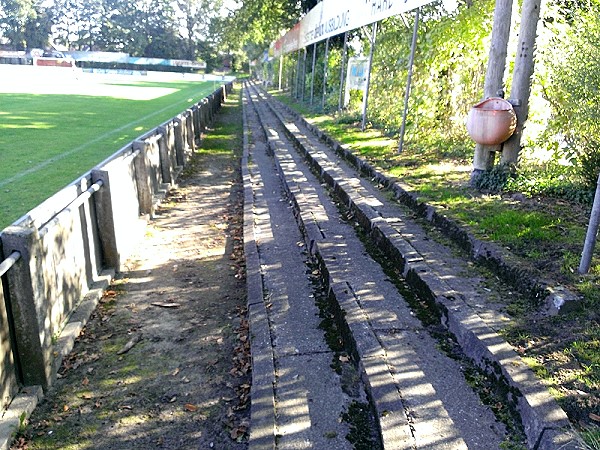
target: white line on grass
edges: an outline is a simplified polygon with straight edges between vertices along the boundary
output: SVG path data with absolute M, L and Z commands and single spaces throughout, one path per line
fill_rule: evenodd
M 121 128 L 114 129 L 87 142 L 86 143 L 60 154 L 21 172 L 16 174 L 9 178 L 4 180 L 0 180 L 0 188 L 1 188 L 26 176 L 36 172 L 52 164 L 85 148 L 114 134 L 124 130 L 136 124 L 161 113 L 164 111 L 173 107 L 174 106 L 170 105 L 134 121 L 122 126 Z

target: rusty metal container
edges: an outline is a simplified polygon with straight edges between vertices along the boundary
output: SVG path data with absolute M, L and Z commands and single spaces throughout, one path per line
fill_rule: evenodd
M 473 106 L 468 115 L 466 124 L 469 135 L 476 143 L 484 145 L 497 145 L 507 140 L 514 132 L 517 122 L 516 114 L 511 103 L 502 98 L 496 97 L 491 97 Z

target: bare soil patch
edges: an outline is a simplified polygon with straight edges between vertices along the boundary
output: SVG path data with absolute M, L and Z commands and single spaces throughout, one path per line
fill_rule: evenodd
M 145 237 L 128 263 L 128 270 L 120 275 L 105 295 L 59 372 L 59 379 L 32 416 L 27 427 L 12 446 L 16 449 L 240 449 L 246 449 L 249 417 L 250 358 L 245 313 L 245 290 L 242 245 L 242 202 L 239 168 L 240 136 L 230 139 L 220 139 L 218 151 L 204 150 L 196 155 L 175 190 L 171 191 L 149 224 Z M 241 114 L 236 95 L 225 106 L 214 128 L 241 125 Z

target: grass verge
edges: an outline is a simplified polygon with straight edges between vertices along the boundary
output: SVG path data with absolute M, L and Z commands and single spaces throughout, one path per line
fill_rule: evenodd
M 95 79 L 84 77 L 73 80 L 72 93 L 57 94 L 47 93 L 0 93 L 0 191 L 2 199 L 0 206 L 0 230 L 8 225 L 131 141 L 145 132 L 172 118 L 212 92 L 214 83 L 185 81 L 156 82 L 148 81 L 117 81 L 103 78 Z

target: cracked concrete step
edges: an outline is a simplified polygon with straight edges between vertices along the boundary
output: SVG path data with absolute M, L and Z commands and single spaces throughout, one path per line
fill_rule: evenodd
M 486 326 L 499 327 L 505 317 L 482 304 L 482 298 L 473 287 L 479 280 L 467 279 L 463 273 L 453 273 L 462 261 L 453 258 L 443 247 L 422 238 L 423 234 L 408 220 L 400 219 L 401 211 L 380 194 L 377 186 L 373 187 L 359 178 L 355 172 L 338 169 L 345 164 L 312 135 L 301 118 L 290 124 L 270 101 L 269 106 L 281 124 L 286 126 L 279 132 L 286 134 L 305 155 L 309 163 L 348 204 L 357 215 L 359 221 L 366 231 L 375 236 L 389 256 L 399 258 L 401 264 L 405 265 L 404 272 L 412 283 L 422 289 L 448 311 L 447 326 L 456 336 L 472 358 L 483 366 L 495 364 L 501 368 L 501 374 L 519 394 L 517 405 L 524 423 L 529 445 L 538 448 L 554 448 L 558 445 L 573 445 L 571 435 L 567 432 L 568 422 L 564 413 L 557 405 L 543 386 L 512 351 L 497 335 L 493 340 L 489 338 L 496 334 Z
M 252 222 L 253 238 L 256 243 L 256 263 L 260 265 L 260 272 L 253 275 L 261 285 L 248 300 L 251 309 L 250 325 L 253 359 L 258 363 L 253 366 L 253 377 L 258 378 L 261 387 L 252 393 L 252 426 L 250 436 L 250 449 L 294 449 L 309 448 L 352 449 L 352 444 L 345 439 L 350 427 L 340 419 L 352 400 L 342 389 L 339 375 L 331 368 L 333 354 L 325 342 L 323 330 L 319 329 L 319 312 L 314 300 L 314 288 L 307 274 L 307 254 L 290 205 L 276 173 L 255 113 L 246 110 L 247 124 L 253 132 L 247 143 L 249 156 L 248 177 L 253 195 Z M 259 341 L 254 336 L 255 329 L 260 331 Z M 259 421 L 253 421 L 258 414 Z
M 346 300 L 342 307 L 347 315 L 352 312 L 351 326 L 363 374 L 379 416 L 385 448 L 497 448 L 504 437 L 504 427 L 497 423 L 489 409 L 481 405 L 477 396 L 466 383 L 459 364 L 442 353 L 419 321 L 413 317 L 405 301 L 378 264 L 371 259 L 351 226 L 340 220 L 336 205 L 329 198 L 325 190 L 304 164 L 302 158 L 292 150 L 293 146 L 271 112 L 256 98 L 256 102 L 276 164 L 288 191 L 297 204 L 299 220 L 305 231 L 310 230 L 309 246 L 322 260 L 332 286 L 345 286 Z M 338 292 L 335 297 L 344 297 L 343 293 Z

